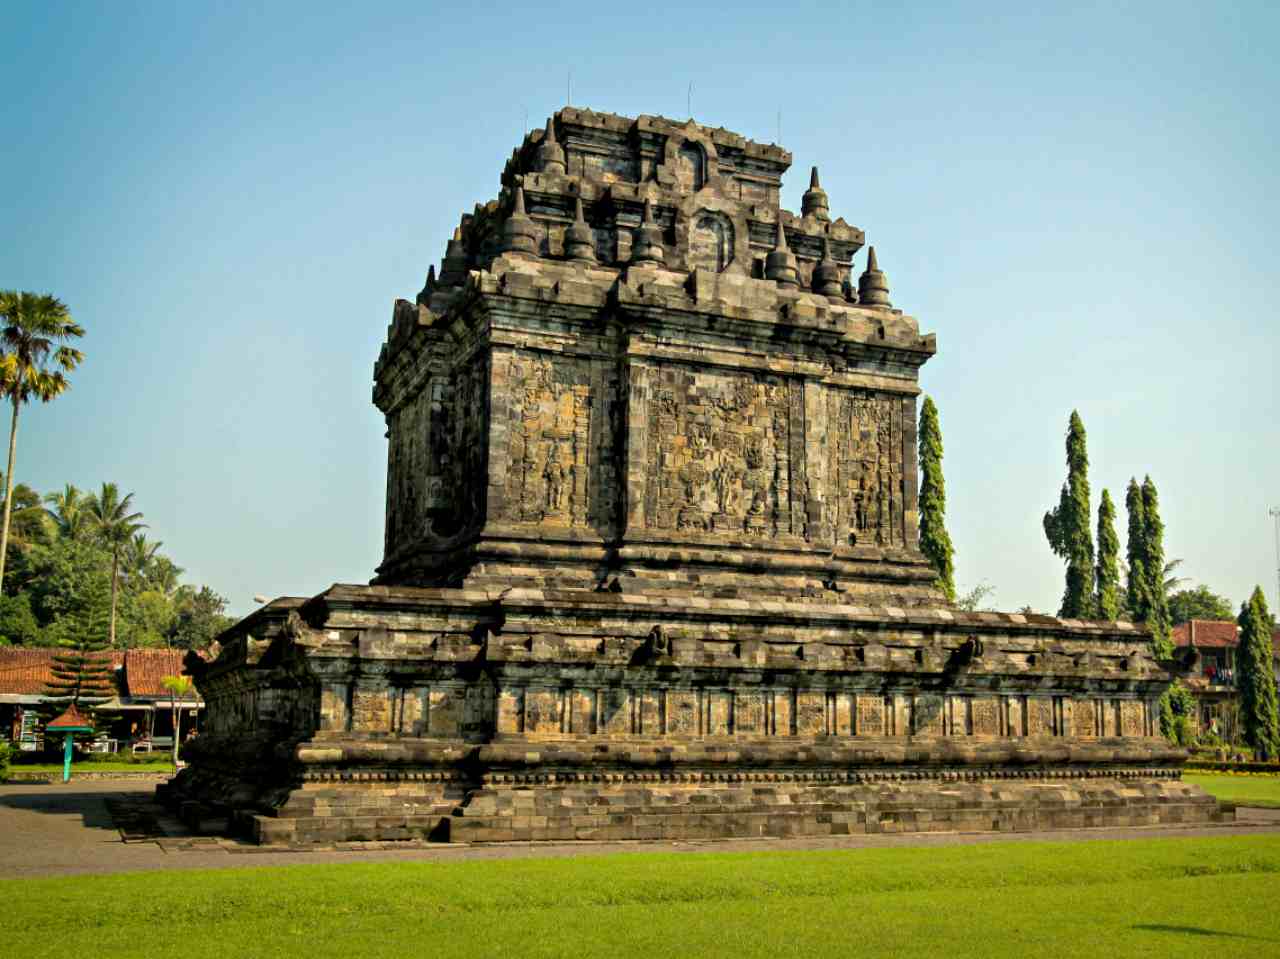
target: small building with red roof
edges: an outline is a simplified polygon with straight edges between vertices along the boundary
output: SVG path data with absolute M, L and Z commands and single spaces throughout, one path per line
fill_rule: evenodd
M 1194 649 L 1198 656 L 1195 672 L 1184 681 L 1197 702 L 1197 724 L 1200 729 L 1211 730 L 1227 738 L 1233 738 L 1239 702 L 1236 657 L 1239 645 L 1239 628 L 1235 621 L 1215 621 L 1194 619 L 1173 627 L 1172 638 L 1175 648 Z M 1272 636 L 1274 673 L 1280 683 L 1280 629 Z
M 128 649 L 108 653 L 113 668 L 116 697 L 104 705 L 116 717 L 111 728 L 111 737 L 119 749 L 128 743 L 172 735 L 173 696 L 163 683 L 164 677 L 184 674 L 183 659 L 186 651 L 175 649 Z M 63 651 L 57 648 L 0 648 L 0 736 L 24 749 L 35 748 L 39 735 L 39 710 L 50 700 L 45 691 L 53 678 L 53 657 Z M 205 704 L 194 690 L 178 704 L 184 715 L 182 729 L 198 728 L 198 717 Z

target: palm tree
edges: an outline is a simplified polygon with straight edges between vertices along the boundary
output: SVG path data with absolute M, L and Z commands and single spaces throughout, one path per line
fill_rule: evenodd
M 187 698 L 193 689 L 192 679 L 186 675 L 169 675 L 162 677 L 161 683 L 171 694 L 171 705 L 173 721 L 173 764 L 177 766 L 181 739 L 180 730 L 181 713 L 179 703 Z
M 133 493 L 128 494 L 121 499 L 117 484 L 104 482 L 100 494 L 91 494 L 87 501 L 87 512 L 96 531 L 106 545 L 111 549 L 112 561 L 110 634 L 110 645 L 114 647 L 116 636 L 116 621 L 118 586 L 120 563 L 124 550 L 131 545 L 133 535 L 146 525 L 139 522 L 143 515 L 139 512 L 131 512 Z
M 1165 563 L 1162 572 L 1162 588 L 1166 597 L 1170 596 L 1184 583 L 1189 582 L 1188 578 L 1175 576 L 1174 572 L 1183 564 L 1184 560 L 1180 558 L 1176 558 Z
M 0 532 L 0 592 L 2 588 L 10 527 L 13 477 L 16 452 L 16 436 L 20 407 L 35 397 L 47 403 L 70 388 L 66 374 L 75 370 L 83 358 L 83 353 L 66 344 L 70 340 L 84 335 L 84 330 L 71 319 L 67 306 L 52 295 L 0 290 L 0 390 L 0 395 L 12 403 L 12 414 L 7 466 L 3 526 Z
M 179 579 L 185 570 L 172 562 L 168 557 L 158 555 L 153 562 L 148 572 L 148 579 L 155 587 L 166 595 L 172 597 L 179 590 Z
M 60 534 L 67 539 L 77 540 L 87 531 L 89 522 L 86 510 L 87 500 L 79 489 L 74 484 L 66 484 L 64 491 L 47 494 L 43 501 L 53 508 L 46 510 L 57 526 Z
M 128 560 L 132 568 L 130 572 L 141 579 L 150 579 L 150 573 L 158 557 L 157 553 L 164 543 L 149 541 L 144 533 L 139 532 L 134 535 L 129 545 Z

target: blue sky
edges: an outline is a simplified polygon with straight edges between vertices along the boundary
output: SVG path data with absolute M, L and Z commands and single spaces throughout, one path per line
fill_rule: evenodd
M 1262 4 L 842 4 L 468 6 L 428 4 L 8 4 L 0 12 L 6 50 L 0 61 L 0 287 L 56 292 L 85 327 L 87 360 L 66 397 L 22 414 L 16 477 L 41 490 L 118 481 L 193 581 L 207 582 L 246 612 L 254 594 L 313 594 L 333 582 L 365 582 L 380 559 L 386 452 L 380 416 L 370 403 L 371 373 L 396 295 L 412 298 L 462 212 L 496 195 L 503 163 L 522 133 L 564 104 L 570 71 L 574 106 L 684 118 L 689 82 L 695 118 L 769 143 L 779 134 L 796 161 L 783 200 L 794 211 L 816 163 L 836 214 L 864 229 L 891 281 L 893 301 L 938 335 L 939 352 L 921 377 L 942 411 L 951 526 L 961 587 L 990 583 L 998 607 L 1056 610 L 1063 574 L 1039 526 L 1065 475 L 1063 436 L 1073 406 L 1087 425 L 1095 506 L 1104 485 L 1120 503 L 1128 476 L 1150 473 L 1161 491 L 1168 556 L 1184 558 L 1183 573 L 1238 602 L 1259 582 L 1276 601 L 1276 561 L 1267 506 L 1280 505 L 1280 471 L 1276 249 L 1280 7 Z

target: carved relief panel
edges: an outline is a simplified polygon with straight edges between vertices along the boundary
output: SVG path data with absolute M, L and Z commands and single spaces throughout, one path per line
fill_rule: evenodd
M 828 444 L 826 522 L 830 524 L 838 544 L 855 545 L 905 546 L 903 487 L 903 426 L 902 403 L 900 397 L 866 391 L 828 390 L 827 397 Z
M 612 453 L 617 437 L 619 412 L 615 376 L 598 363 L 537 353 L 519 352 L 507 357 L 506 419 L 507 427 L 505 475 L 493 478 L 504 486 L 504 519 L 510 522 L 547 524 L 569 527 L 585 526 L 608 527 L 612 522 L 619 486 L 617 458 Z
M 781 378 L 742 373 L 699 371 L 665 365 L 658 370 L 648 410 L 645 491 L 645 518 L 649 528 L 765 536 L 791 532 L 790 386 Z
M 488 366 L 484 359 L 477 359 L 443 377 L 431 377 L 414 397 L 395 411 L 389 422 L 388 499 L 385 542 L 387 554 L 425 538 L 445 538 L 475 524 L 482 516 L 487 428 L 486 403 Z

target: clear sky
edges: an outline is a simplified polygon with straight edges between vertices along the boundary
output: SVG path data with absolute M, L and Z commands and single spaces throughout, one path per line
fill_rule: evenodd
M 689 82 L 695 118 L 766 142 L 780 140 L 795 156 L 783 203 L 797 211 L 810 164 L 819 164 L 833 212 L 865 230 L 891 283 L 893 301 L 938 335 L 938 353 L 921 377 L 942 412 L 949 515 L 961 587 L 991 583 L 997 607 L 1057 610 L 1063 573 L 1040 528 L 1065 476 L 1064 431 L 1073 406 L 1087 426 L 1094 502 L 1106 486 L 1120 505 L 1128 477 L 1150 473 L 1160 489 L 1169 557 L 1184 557 L 1183 573 L 1238 602 L 1259 582 L 1276 602 L 1276 561 L 1267 506 L 1280 505 L 1276 226 L 1280 221 L 1279 6 L 1168 1 L 1148 4 L 711 4 L 227 4 L 11 2 L 1 7 L 0 287 L 55 292 L 87 330 L 87 360 L 66 397 L 24 412 L 16 477 L 41 490 L 113 480 L 132 492 L 165 550 L 244 613 L 256 594 L 314 594 L 334 582 L 366 582 L 380 558 L 386 449 L 381 417 L 370 402 L 372 368 L 397 296 L 412 298 L 462 212 L 496 195 L 503 163 L 521 135 L 565 103 L 570 71 L 574 106 L 684 118 Z

